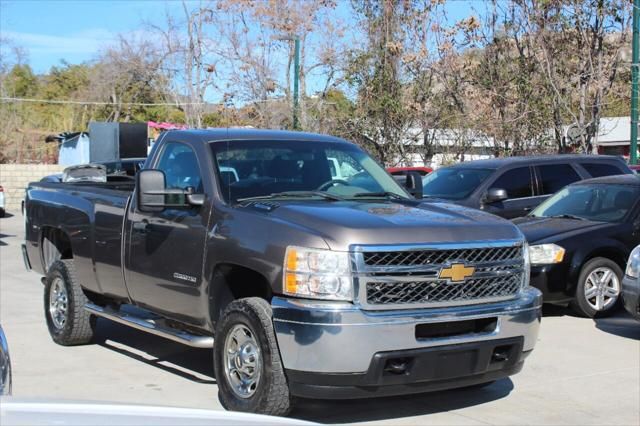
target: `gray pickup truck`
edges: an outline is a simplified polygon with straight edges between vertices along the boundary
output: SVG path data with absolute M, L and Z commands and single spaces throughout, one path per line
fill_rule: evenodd
M 529 255 L 523 236 L 512 223 L 483 212 L 453 205 L 416 201 L 370 156 L 354 144 L 333 137 L 295 132 L 237 129 L 170 131 L 156 144 L 143 169 L 130 181 L 29 184 L 25 205 L 26 240 L 23 249 L 26 266 L 44 276 L 44 312 L 52 339 L 63 346 L 90 343 L 99 316 L 194 347 L 213 348 L 213 362 L 221 401 L 227 409 L 279 415 L 289 412 L 294 397 L 321 398 L 355 398 L 413 393 L 484 384 L 519 372 L 535 345 L 540 322 L 541 294 L 529 286 Z M 412 190 L 421 180 L 409 176 L 407 186 Z

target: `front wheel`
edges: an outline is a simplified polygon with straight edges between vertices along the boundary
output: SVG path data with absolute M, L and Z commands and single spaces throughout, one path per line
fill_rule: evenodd
M 621 281 L 623 272 L 619 265 L 613 261 L 606 258 L 598 257 L 588 261 L 582 268 L 579 277 L 574 300 L 571 305 L 574 311 L 583 316 L 591 318 L 605 316 L 613 312 L 618 303 L 621 290 Z
M 223 406 L 229 410 L 281 416 L 287 414 L 291 407 L 291 399 L 273 328 L 271 305 L 261 298 L 246 298 L 234 301 L 228 305 L 217 324 L 215 336 L 216 342 L 214 349 L 214 368 L 219 391 L 219 398 Z

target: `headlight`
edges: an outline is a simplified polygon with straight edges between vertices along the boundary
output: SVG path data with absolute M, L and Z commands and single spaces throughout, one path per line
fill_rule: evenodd
M 565 253 L 565 249 L 555 244 L 542 244 L 540 245 L 535 245 L 529 246 L 530 261 L 532 265 L 549 264 L 561 263 L 563 261 Z
M 308 298 L 339 300 L 353 300 L 352 281 L 349 256 L 348 252 L 338 252 L 289 246 L 286 251 L 284 269 L 284 292 L 289 295 Z
M 629 276 L 634 278 L 638 278 L 640 274 L 640 246 L 637 246 L 632 252 L 629 258 L 625 274 Z

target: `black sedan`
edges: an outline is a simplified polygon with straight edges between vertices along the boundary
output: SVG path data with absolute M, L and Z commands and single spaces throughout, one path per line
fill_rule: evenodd
M 640 177 L 632 175 L 620 175 L 587 180 L 567 186 L 540 205 L 529 216 L 514 220 L 528 240 L 531 264 L 531 285 L 543 291 L 545 302 L 570 305 L 577 313 L 589 317 L 606 314 L 616 307 L 621 291 L 621 285 L 627 260 L 634 247 L 640 243 Z

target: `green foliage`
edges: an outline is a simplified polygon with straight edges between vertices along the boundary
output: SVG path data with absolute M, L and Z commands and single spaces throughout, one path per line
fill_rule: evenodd
M 12 68 L 4 80 L 2 90 L 3 94 L 12 97 L 30 97 L 36 94 L 38 90 L 38 82 L 37 78 L 34 74 L 29 65 L 21 65 L 19 64 L 12 67 Z

